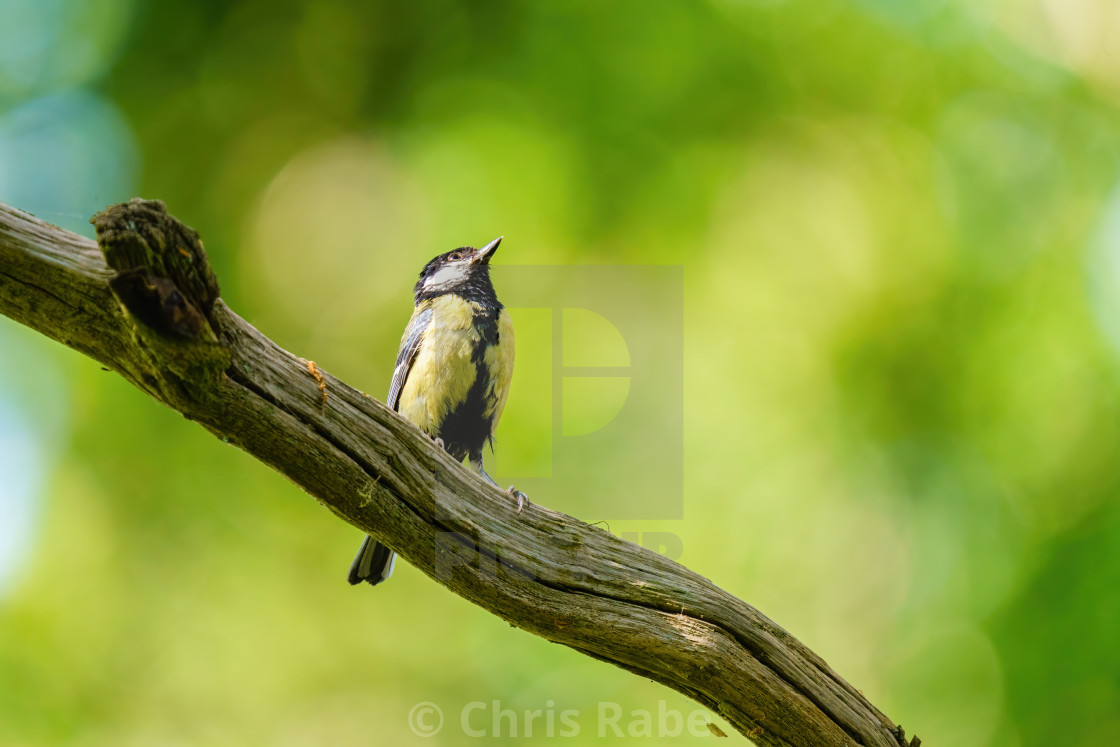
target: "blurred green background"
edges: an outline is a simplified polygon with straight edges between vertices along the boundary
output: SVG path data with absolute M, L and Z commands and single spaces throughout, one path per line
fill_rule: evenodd
M 384 395 L 416 272 L 432 254 L 506 235 L 498 265 L 681 264 L 684 278 L 684 519 L 610 521 L 612 532 L 668 532 L 681 538 L 682 562 L 755 605 L 812 647 L 884 711 L 932 746 L 1120 745 L 1120 462 L 1118 458 L 1120 317 L 1120 13 L 1111 0 L 662 0 L 491 2 L 5 0 L 0 5 L 0 200 L 90 236 L 89 215 L 135 194 L 158 199 L 203 235 L 230 305 L 279 343 L 377 397 Z M 351 590 L 343 579 L 360 535 L 269 470 L 70 351 L 0 318 L 0 745 L 474 744 L 459 722 L 463 706 L 481 700 L 471 727 L 486 729 L 494 700 L 507 710 L 578 710 L 579 742 L 596 742 L 598 702 L 656 712 L 660 699 L 687 716 L 696 706 L 664 688 L 521 632 L 453 596 L 402 562 L 390 584 Z M 532 397 L 513 397 L 501 444 L 532 460 Z M 423 740 L 409 728 L 409 712 L 422 700 L 438 704 L 447 716 L 442 733 Z

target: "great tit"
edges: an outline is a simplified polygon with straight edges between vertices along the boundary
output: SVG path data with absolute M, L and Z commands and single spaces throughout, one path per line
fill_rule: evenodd
M 402 337 L 386 403 L 432 438 L 458 461 L 468 457 L 472 468 L 493 485 L 497 483 L 483 469 L 483 446 L 491 440 L 506 401 L 514 363 L 514 339 L 510 316 L 498 299 L 490 279 L 489 263 L 501 242 L 501 236 L 480 249 L 462 247 L 433 258 L 424 267 L 414 288 L 414 311 Z M 392 576 L 396 555 L 386 546 L 367 535 L 351 567 L 348 580 L 353 585 L 364 581 L 374 586 Z M 517 500 L 519 513 L 525 503 L 525 495 L 511 486 L 508 493 Z

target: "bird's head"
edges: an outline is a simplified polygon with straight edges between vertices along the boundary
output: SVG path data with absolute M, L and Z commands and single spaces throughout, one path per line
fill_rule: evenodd
M 438 256 L 429 261 L 422 270 L 414 291 L 417 300 L 453 292 L 468 295 L 476 293 L 494 293 L 489 275 L 489 264 L 503 237 L 499 237 L 481 248 L 461 247 Z

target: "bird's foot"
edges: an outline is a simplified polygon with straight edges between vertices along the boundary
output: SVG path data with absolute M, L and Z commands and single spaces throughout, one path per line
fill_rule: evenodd
M 438 437 L 434 437 L 428 436 L 438 448 L 442 450 L 446 451 L 446 447 L 445 443 L 442 438 Z
M 525 506 L 529 501 L 527 495 L 511 485 L 506 491 L 507 495 L 517 501 L 517 511 L 519 515 Z M 477 470 L 481 477 L 490 484 L 496 487 L 499 487 L 497 483 L 485 470 L 482 463 L 481 458 L 472 458 L 471 463 L 473 468 Z
M 518 490 L 515 486 L 511 485 L 507 490 L 507 494 L 512 498 L 517 500 L 517 511 L 519 515 L 522 512 L 523 508 L 529 501 L 528 496 L 524 493 Z

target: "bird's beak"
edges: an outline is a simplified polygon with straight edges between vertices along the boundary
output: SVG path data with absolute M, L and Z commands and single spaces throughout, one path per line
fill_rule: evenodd
M 490 260 L 496 251 L 503 237 L 500 236 L 478 250 L 474 263 L 488 264 Z

